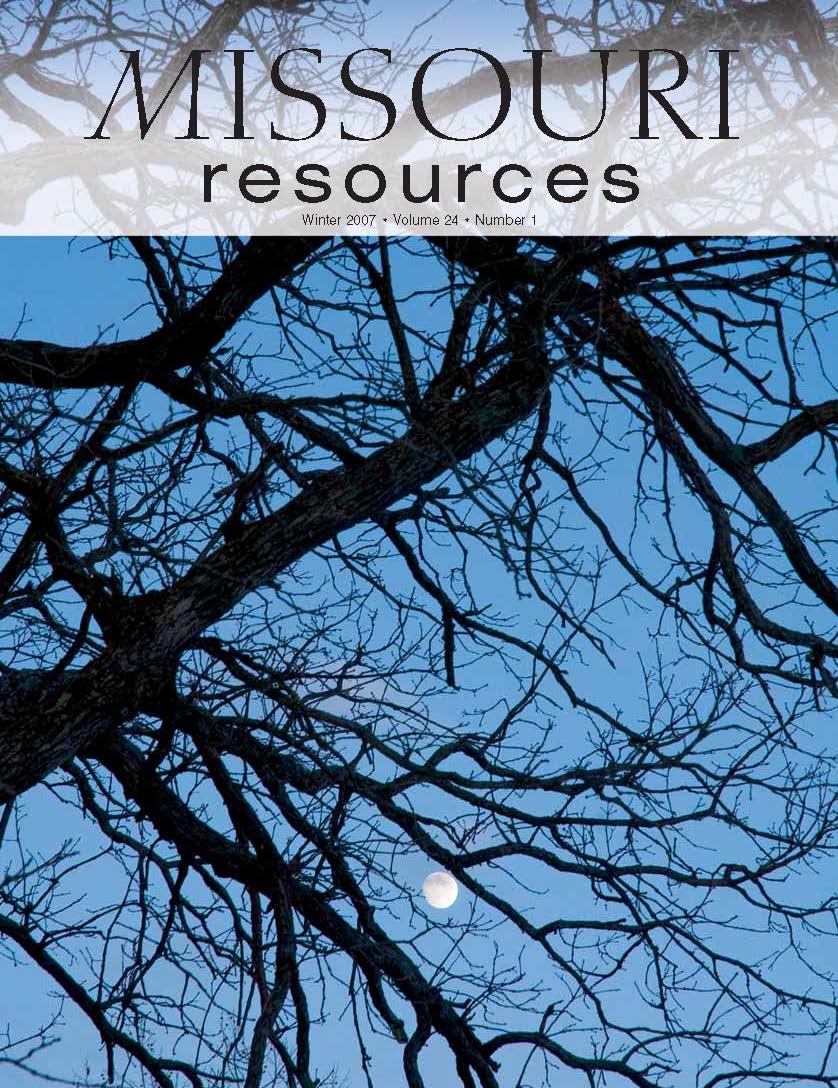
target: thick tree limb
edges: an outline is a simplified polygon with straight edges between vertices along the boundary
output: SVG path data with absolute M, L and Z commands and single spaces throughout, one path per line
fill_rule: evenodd
M 108 387 L 125 385 L 162 376 L 202 362 L 250 307 L 270 289 L 292 273 L 323 244 L 323 238 L 253 238 L 220 275 L 210 289 L 189 309 L 168 324 L 139 339 L 74 348 L 41 341 L 0 340 L 0 381 L 47 389 Z

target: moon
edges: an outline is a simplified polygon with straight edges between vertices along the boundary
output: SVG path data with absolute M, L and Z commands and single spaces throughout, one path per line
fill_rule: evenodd
M 459 891 L 458 883 L 452 875 L 445 871 L 435 871 L 428 874 L 425 878 L 422 885 L 422 891 L 428 905 L 437 909 L 446 909 L 451 907 L 457 899 Z

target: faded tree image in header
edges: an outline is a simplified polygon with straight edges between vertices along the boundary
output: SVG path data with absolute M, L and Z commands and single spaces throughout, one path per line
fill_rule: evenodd
M 437 9 L 355 3 L 126 3 L 107 10 L 81 0 L 69 6 L 7 3 L 1 11 L 2 230 L 23 234 L 419 234 L 433 230 L 456 234 L 830 234 L 836 223 L 835 24 L 832 5 L 805 2 L 613 4 L 454 1 Z

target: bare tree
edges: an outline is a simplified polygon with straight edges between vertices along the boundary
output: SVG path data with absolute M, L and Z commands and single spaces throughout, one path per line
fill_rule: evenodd
M 835 745 L 828 716 L 838 695 L 834 505 L 837 404 L 830 364 L 837 254 L 832 239 L 146 239 L 106 242 L 115 276 L 141 277 L 148 333 L 68 347 L 16 335 L 0 342 L 0 520 L 3 671 L 0 680 L 0 953 L 35 965 L 48 981 L 39 1032 L 9 1032 L 0 1063 L 55 1079 L 47 1054 L 71 1006 L 101 1038 L 108 1084 L 178 1086 L 377 1084 L 396 1053 L 404 1085 L 788 1085 L 836 1084 Z M 828 52 L 826 24 L 809 5 L 792 41 L 779 4 L 736 5 L 735 17 L 784 42 L 809 75 Z M 442 925 L 416 894 L 427 869 L 448 869 L 463 888 L 458 908 Z M 656 21 L 707 14 L 639 4 L 617 23 L 585 21 L 605 37 Z M 560 12 L 525 4 L 534 43 L 579 28 Z M 66 1038 L 65 1082 L 101 1085 L 101 1072 L 72 1073 L 73 1037 Z M 230 5 L 208 10 L 223 38 Z M 67 50 L 79 38 L 54 16 Z
M 808 397 L 830 383 L 817 352 L 831 325 L 832 245 L 818 240 L 672 241 L 394 241 L 110 242 L 113 259 L 141 261 L 160 326 L 142 339 L 70 349 L 17 338 L 3 343 L 4 666 L 2 731 L 6 806 L 3 940 L 35 961 L 96 1026 L 118 1083 L 317 1083 L 329 1063 L 317 1027 L 346 1007 L 357 1025 L 358 1052 L 333 1063 L 362 1076 L 378 1032 L 403 1047 L 406 1084 L 422 1084 L 421 1052 L 432 1037 L 443 1039 L 463 1085 L 513 1082 L 553 1083 L 570 1067 L 613 1083 L 660 1084 L 691 1062 L 707 1082 L 835 1082 L 828 1059 L 835 997 L 824 953 L 834 926 L 832 893 L 802 872 L 826 874 L 836 839 L 832 745 L 809 735 L 834 697 L 835 612 L 829 503 L 838 402 Z M 43 781 L 59 806 L 79 806 L 88 828 L 73 849 L 33 858 L 13 799 Z M 473 910 L 442 930 L 422 921 L 410 856 L 455 873 Z M 100 867 L 105 846 L 123 884 L 100 903 L 61 899 L 80 866 Z M 800 1066 L 790 1037 L 826 1033 Z

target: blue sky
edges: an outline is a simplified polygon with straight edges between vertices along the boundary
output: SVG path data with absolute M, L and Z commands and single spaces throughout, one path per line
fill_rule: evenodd
M 150 310 L 135 311 L 144 298 L 143 284 L 131 280 L 137 271 L 125 262 L 109 263 L 104 246 L 90 251 L 91 241 L 7 239 L 0 243 L 0 336 L 11 336 L 24 318 L 20 336 L 78 344 L 99 336 L 124 338 L 142 333 L 154 322 Z M 610 633 L 624 648 L 616 670 L 594 655 L 584 669 L 584 684 L 630 718 L 642 709 L 644 657 L 652 646 L 647 628 L 656 618 L 636 612 L 613 617 Z M 611 526 L 620 534 L 628 534 L 635 469 L 632 459 L 622 455 L 617 445 L 606 474 L 589 489 L 599 508 L 608 512 Z M 499 893 L 537 913 L 542 902 L 531 894 L 540 887 L 550 904 L 563 899 L 568 916 L 586 908 L 586 890 L 574 882 L 546 884 L 543 875 L 521 871 L 512 876 L 494 875 Z M 18 1025 L 30 1023 L 39 1012 L 44 990 L 36 972 L 28 968 L 12 969 L 0 959 L 0 1029 L 7 1019 Z M 46 852 L 64 837 L 86 837 L 87 831 L 42 790 L 32 792 L 23 803 L 29 814 L 28 842 Z M 486 583 L 497 586 L 492 602 L 503 611 L 518 609 L 521 628 L 541 617 L 536 604 L 518 601 L 490 558 L 484 556 L 479 572 Z M 101 1061 L 94 1041 L 75 1015 L 67 1012 L 67 1023 L 74 1039 L 71 1061 L 74 1071 Z M 558 700 L 555 708 L 558 748 L 565 760 L 572 760 L 584 741 L 566 724 L 579 722 Z M 680 519 L 685 546 L 700 554 L 708 542 L 706 525 L 685 499 Z M 468 718 L 473 697 L 468 692 L 435 700 L 435 704 L 453 728 Z M 831 887 L 836 875 L 834 863 L 805 875 L 798 884 L 799 896 L 822 895 L 826 881 Z M 417 890 L 427 869 L 436 867 L 414 850 L 399 860 L 400 875 Z M 350 1043 L 351 1029 L 346 1017 L 330 1023 L 320 1042 L 330 1056 Z M 775 481 L 796 503 L 811 503 L 820 485 L 796 474 L 793 479 Z M 397 1053 L 381 1043 L 375 1053 L 377 1084 L 389 1084 L 400 1066 Z M 498 675 L 490 662 L 471 667 L 467 676 L 485 702 L 490 697 Z M 425 944 L 428 956 L 444 956 L 452 929 L 429 934 Z M 449 916 L 440 917 L 438 925 L 466 922 L 473 903 L 465 893 Z M 813 751 L 829 739 L 826 715 L 810 719 Z M 393 915 L 405 932 L 418 923 L 406 902 L 393 905 Z M 15 1088 L 33 1084 L 29 1077 L 3 1070 L 0 1083 Z M 671 668 L 686 683 L 696 680 L 693 663 L 672 661 Z M 810 395 L 828 394 L 827 381 L 812 368 Z M 438 1049 L 433 1054 L 441 1084 L 446 1084 L 447 1061 Z M 497 933 L 474 937 L 473 949 L 488 951 Z M 731 947 L 747 947 L 755 938 L 731 930 Z M 56 1048 L 55 1072 L 67 1070 L 68 1051 Z M 655 509 L 648 509 L 648 523 L 639 530 L 655 537 Z M 105 888 L 104 884 L 87 888 L 92 900 Z M 578 1079 L 569 1074 L 561 1083 L 574 1088 Z M 106 881 L 108 861 L 95 870 Z M 805 462 L 806 450 L 793 463 L 798 470 Z M 630 1000 L 631 982 L 626 979 L 624 1000 Z M 419 323 L 423 315 L 418 308 L 411 315 Z M 596 545 L 589 536 L 584 546 L 591 549 Z M 404 578 L 393 565 L 394 579 Z M 707 842 L 701 848 L 712 849 L 718 844 Z

